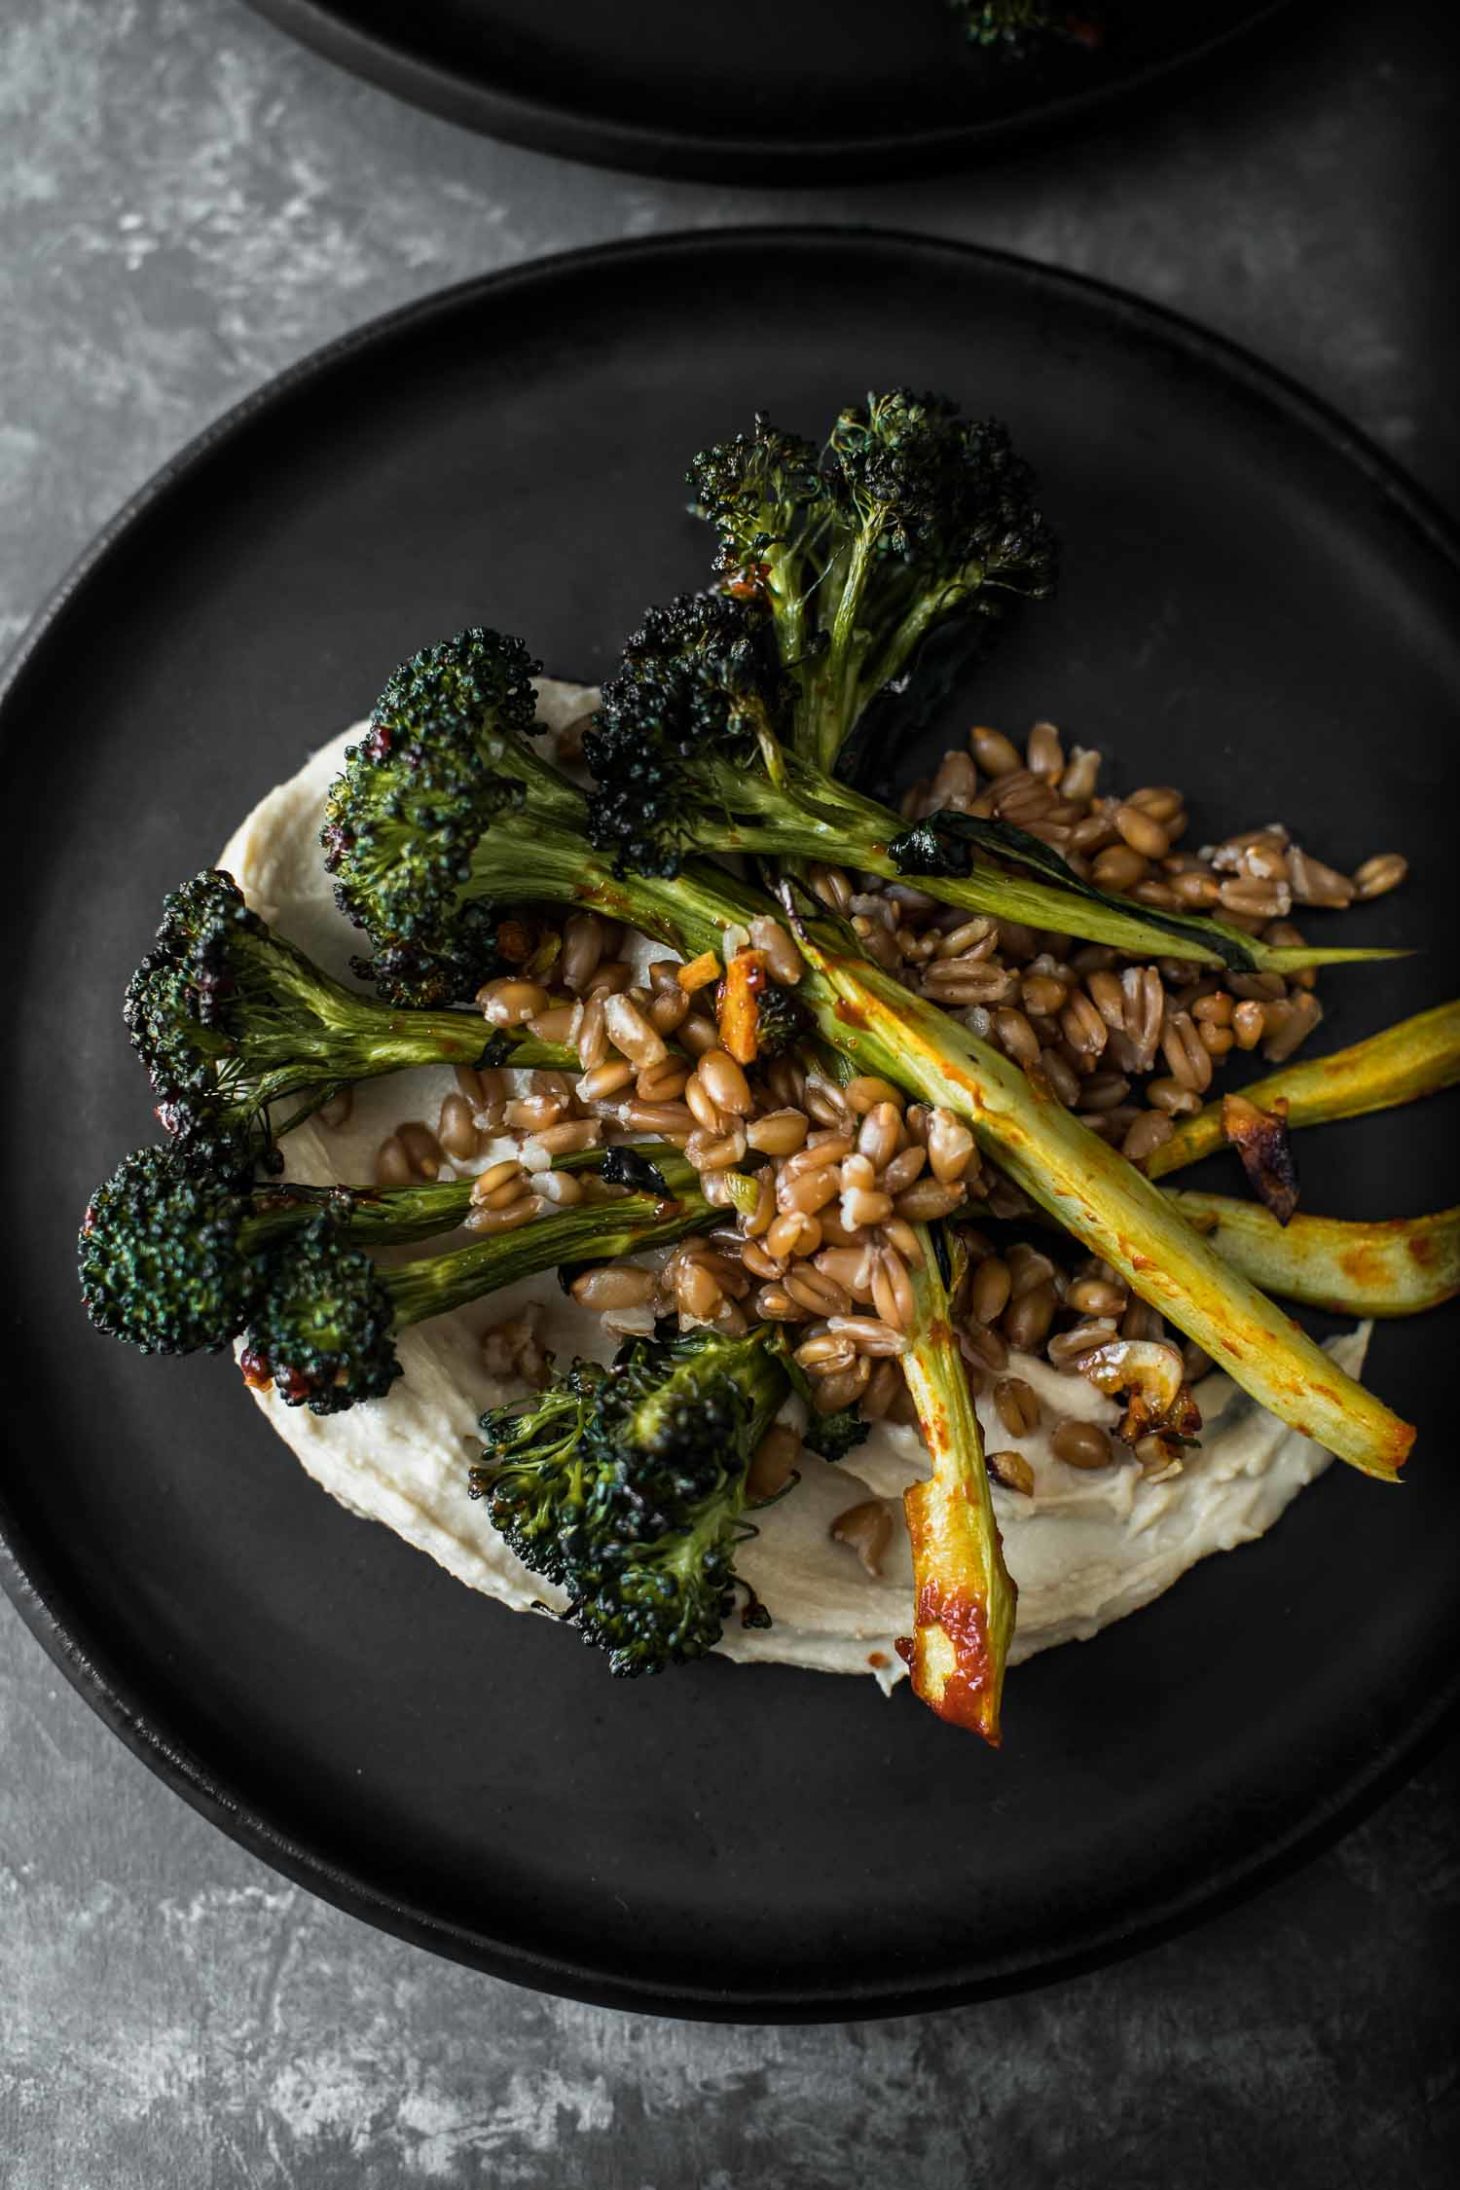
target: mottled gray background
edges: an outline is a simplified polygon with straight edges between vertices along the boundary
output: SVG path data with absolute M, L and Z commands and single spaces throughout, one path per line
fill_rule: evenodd
M 1460 1753 L 1452 1742 L 1375 1814 L 1291 1879 L 1181 1940 L 1107 1971 L 978 2009 L 884 2025 L 765 2031 L 659 2023 L 540 1999 L 433 1961 L 289 1887 L 195 1816 L 102 1729 L 6 1608 L 0 1615 L 0 2178 L 6 2190 L 405 2190 L 424 2184 L 803 2190 L 850 2183 L 912 2189 L 1269 2184 L 1280 2190 L 1442 2183 L 1460 2154 L 1450 2025 L 1460 2004 L 1456 1808 Z M 264 379 L 342 329 L 452 279 L 588 240 L 748 219 L 853 217 L 988 241 L 1119 281 L 1230 332 L 1340 405 L 1452 507 L 1460 500 L 1451 230 L 1455 80 L 1445 66 L 1449 0 L 1310 9 L 1150 111 L 942 182 L 830 193 L 754 193 L 597 174 L 477 140 L 335 73 L 230 0 L 0 0 L 0 649 L 12 640 L 93 530 L 182 440 Z

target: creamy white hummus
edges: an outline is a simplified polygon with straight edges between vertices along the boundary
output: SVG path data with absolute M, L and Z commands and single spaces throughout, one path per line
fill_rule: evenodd
M 1012 1660 L 1094 1633 L 1163 1593 L 1198 1559 L 1257 1539 L 1330 1461 L 1327 1452 L 1285 1428 L 1220 1375 L 1202 1382 L 1203 1440 L 1177 1475 L 1155 1482 L 1129 1463 L 1098 1472 L 1076 1470 L 1052 1456 L 1046 1429 L 1012 1440 L 985 1400 L 978 1408 L 988 1442 L 1023 1452 L 1035 1475 L 1033 1496 L 993 1490 L 1009 1568 L 1020 1590 Z M 554 1593 L 513 1558 L 465 1490 L 479 1412 L 521 1389 L 486 1372 L 479 1334 L 538 1302 L 543 1343 L 559 1354 L 606 1358 L 613 1337 L 563 1295 L 552 1273 L 400 1336 L 402 1376 L 385 1399 L 324 1419 L 258 1394 L 260 1406 L 315 1480 L 353 1513 L 386 1524 L 465 1583 L 518 1610 L 553 1601 Z M 911 1564 L 899 1506 L 901 1489 L 927 1469 L 917 1432 L 884 1423 L 838 1467 L 805 1454 L 800 1485 L 761 1516 L 759 1533 L 736 1561 L 774 1617 L 769 1631 L 728 1630 L 720 1648 L 728 1657 L 875 1675 L 887 1686 L 905 1673 L 893 1641 L 910 1626 Z M 324 795 L 357 728 L 336 738 L 254 808 L 219 857 L 261 916 L 343 978 L 361 939 L 336 909 L 317 845 Z M 359 1087 L 350 1120 L 332 1132 L 310 1120 L 284 1141 L 288 1176 L 307 1182 L 369 1181 L 378 1144 L 398 1121 L 435 1118 L 452 1077 L 445 1069 L 413 1072 Z M 1046 1414 L 1114 1423 L 1118 1409 L 1081 1379 L 1015 1354 L 1009 1366 L 1039 1392 Z M 876 1578 L 829 1531 L 834 1518 L 869 1495 L 889 1500 L 896 1519 L 892 1546 Z M 543 681 L 539 716 L 555 728 L 592 706 L 592 689 Z M 1330 1351 L 1352 1375 L 1362 1370 L 1367 1325 L 1333 1342 Z

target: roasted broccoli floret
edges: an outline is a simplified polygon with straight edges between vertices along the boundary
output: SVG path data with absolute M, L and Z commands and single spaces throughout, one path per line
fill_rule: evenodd
M 704 1331 L 671 1341 L 632 1341 L 621 1349 L 610 1370 L 578 1361 L 545 1392 L 483 1415 L 484 1461 L 471 1475 L 471 1493 L 485 1499 L 492 1524 L 526 1566 L 567 1593 L 566 1615 L 588 1643 L 607 1652 L 612 1673 L 631 1677 L 701 1656 L 719 1639 L 735 1598 L 735 1551 L 749 1530 L 744 1519 L 749 1461 L 789 1389 L 774 1335 L 764 1327 L 738 1339 Z M 769 1624 L 757 1600 L 750 1593 L 742 1617 L 751 1626 Z
M 1031 42 L 1052 29 L 1051 12 L 1046 0 L 948 0 L 948 5 L 962 21 L 969 41 L 983 47 L 995 47 L 1018 54 L 1024 52 Z
M 413 1324 L 441 1315 L 543 1270 L 607 1260 L 668 1245 L 716 1221 L 692 1168 L 677 1150 L 653 1144 L 647 1152 L 659 1184 L 628 1192 L 614 1200 L 556 1208 L 507 1231 L 491 1233 L 460 1249 L 387 1267 L 374 1261 L 326 1214 L 269 1252 L 250 1306 L 242 1364 L 246 1380 L 260 1388 L 272 1383 L 283 1402 L 328 1416 L 385 1393 L 400 1373 L 395 1334 Z M 598 1158 L 612 1178 L 611 1152 Z
M 165 1149 L 147 1148 L 131 1153 L 95 1192 L 84 1214 L 78 1244 L 78 1263 L 84 1304 L 94 1326 L 149 1353 L 173 1354 L 220 1347 L 244 1325 L 252 1295 L 253 1266 L 239 1247 L 249 1201 L 238 1180 L 198 1157 L 188 1158 Z
M 131 1152 L 96 1191 L 83 1220 L 77 1253 L 84 1303 L 96 1327 L 149 1353 L 181 1353 L 224 1346 L 243 1329 L 262 1281 L 270 1251 L 323 1217 L 356 1241 L 378 1244 L 419 1240 L 458 1226 L 470 1211 L 470 1179 L 391 1188 L 252 1183 L 193 1154 L 166 1145 Z
M 969 42 L 998 56 L 1018 60 L 1034 53 L 1051 40 L 1066 40 L 1095 50 L 1103 39 L 1102 8 L 1086 6 L 1077 11 L 1049 4 L 1049 0 L 947 0 L 947 4 L 962 23 Z
M 906 877 L 927 894 L 955 906 L 1142 953 L 1251 970 L 1282 970 L 1362 953 L 1271 945 L 1204 916 L 1163 911 L 1119 898 L 1078 877 L 1048 845 L 1005 823 L 947 811 L 912 825 L 806 759 L 791 745 L 792 683 L 776 654 L 775 615 L 764 596 L 715 593 L 683 597 L 649 611 L 603 695 L 583 748 L 596 782 L 588 797 L 588 827 L 595 848 L 614 857 L 618 871 L 670 878 L 698 854 L 746 854 L 772 861 L 814 860 L 895 880 Z
M 717 947 L 723 926 L 745 916 L 730 877 L 715 877 L 701 894 L 688 871 L 669 895 L 651 879 L 618 876 L 610 862 L 593 856 L 583 795 L 531 745 L 530 661 L 519 641 L 476 629 L 414 657 L 388 682 L 366 739 L 347 752 L 345 769 L 330 790 L 322 842 L 340 906 L 371 938 L 375 955 L 359 967 L 395 1002 L 421 1005 L 469 997 L 496 967 L 495 926 L 502 911 L 539 902 L 589 906 L 667 942 L 686 941 L 690 954 Z
M 388 1271 L 342 1237 L 326 1217 L 319 1217 L 269 1258 L 250 1312 L 241 1364 L 245 1381 L 258 1389 L 273 1386 L 284 1403 L 327 1416 L 386 1394 L 401 1372 L 393 1338 L 401 1319 Z
M 698 505 L 720 534 L 718 573 L 731 592 L 768 601 L 775 619 L 782 663 L 796 686 L 791 744 L 826 773 L 832 773 L 870 700 L 909 672 L 933 633 L 965 641 L 1012 596 L 1046 596 L 1054 582 L 1054 541 L 1035 505 L 1032 477 L 997 421 L 968 422 L 947 399 L 897 389 L 842 412 L 819 459 L 808 441 L 781 434 L 760 415 L 750 436 L 706 450 L 692 461 L 688 478 Z
M 854 1405 L 826 1415 L 819 1415 L 809 1406 L 805 1427 L 802 1432 L 802 1442 L 809 1449 L 830 1462 L 838 1463 L 868 1439 L 871 1426 Z
M 489 1036 L 479 1019 L 443 1011 L 405 1016 L 336 982 L 249 909 L 231 876 L 206 870 L 167 897 L 154 949 L 143 959 L 126 992 L 123 1016 L 158 1098 L 158 1116 L 175 1141 L 227 1169 L 266 1153 L 274 1137 L 318 1107 L 339 1085 L 421 1064 L 479 1062 Z M 271 1122 L 270 1105 L 300 1098 L 284 1123 Z

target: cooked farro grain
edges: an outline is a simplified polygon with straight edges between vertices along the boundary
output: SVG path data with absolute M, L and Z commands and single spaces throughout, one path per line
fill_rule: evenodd
M 534 1178 L 534 1191 L 550 1204 L 560 1207 L 575 1206 L 584 1199 L 584 1183 L 573 1173 L 550 1169 L 536 1174 Z
M 715 1049 L 704 1053 L 699 1062 L 696 1079 L 718 1111 L 732 1118 L 748 1117 L 755 1106 L 749 1084 L 741 1066 L 722 1049 Z
M 990 777 L 998 779 L 1018 771 L 1022 765 L 1018 750 L 1009 738 L 996 729 L 980 725 L 974 727 L 969 734 L 969 741 L 978 766 Z
M 1118 1327 L 1115 1317 L 1085 1320 L 1068 1330 L 1051 1335 L 1046 1346 L 1046 1356 L 1054 1367 L 1066 1372 L 1075 1372 L 1087 1357 L 1116 1336 Z
M 1045 1342 L 1054 1319 L 1057 1297 L 1053 1283 L 1045 1280 L 1016 1295 L 1005 1310 L 1002 1320 L 1002 1331 L 1009 1345 L 1020 1351 L 1033 1352 Z
M 404 1153 L 413 1178 L 428 1180 L 439 1177 L 445 1163 L 444 1151 L 434 1132 L 421 1121 L 409 1120 L 397 1126 L 395 1136 Z
M 635 1094 L 638 1099 L 651 1102 L 675 1101 L 683 1098 L 690 1075 L 685 1060 L 672 1055 L 660 1065 L 639 1073 L 635 1081 Z
M 875 1421 L 885 1419 L 898 1399 L 907 1392 L 899 1362 L 894 1358 L 883 1358 L 874 1361 L 874 1365 L 861 1401 L 861 1411 L 866 1420 Z
M 607 995 L 604 1004 L 605 1022 L 610 1042 L 639 1071 L 663 1062 L 668 1054 L 667 1045 L 631 999 L 620 992 Z
M 987 1453 L 987 1463 L 989 1472 L 994 1481 L 1005 1488 L 1025 1496 L 1031 1496 L 1035 1489 L 1034 1471 L 1027 1457 L 1014 1450 L 998 1450 Z
M 572 1283 L 571 1290 L 574 1298 L 581 1306 L 599 1312 L 610 1309 L 646 1306 L 654 1299 L 657 1283 L 654 1272 L 626 1264 L 610 1264 L 581 1273 Z
M 464 1221 L 464 1228 L 476 1232 L 492 1234 L 513 1230 L 537 1219 L 544 1206 L 543 1202 L 534 1195 L 528 1194 L 501 1207 L 473 1207 Z
M 1362 900 L 1367 901 L 1386 893 L 1403 883 L 1408 873 L 1408 861 L 1401 855 L 1394 853 L 1375 855 L 1364 862 L 1353 875 L 1353 885 L 1357 895 Z
M 1004 1428 L 1011 1436 L 1026 1438 L 1039 1427 L 1041 1408 L 1038 1395 L 1025 1379 L 1005 1375 L 996 1381 L 993 1388 L 994 1403 Z
M 1109 1436 L 1098 1424 L 1067 1418 L 1056 1427 L 1050 1440 L 1053 1456 L 1069 1465 L 1082 1469 L 1100 1469 L 1112 1464 L 1114 1453 Z
M 959 1181 L 967 1170 L 974 1153 L 973 1135 L 960 1118 L 948 1111 L 936 1108 L 930 1117 L 927 1144 L 928 1161 L 934 1176 L 941 1185 L 947 1186 Z
M 871 1499 L 848 1508 L 832 1522 L 830 1532 L 833 1538 L 855 1552 L 867 1573 L 874 1577 L 881 1574 L 881 1563 L 892 1540 L 892 1513 L 881 1499 Z
M 336 1089 L 315 1114 L 318 1123 L 327 1130 L 335 1130 L 343 1126 L 352 1115 L 354 1103 L 354 1089 L 347 1083 Z
M 784 1425 L 773 1425 L 757 1447 L 747 1475 L 747 1487 L 752 1504 L 766 1501 L 778 1495 L 792 1478 L 801 1452 L 801 1440 L 794 1430 Z
M 750 1147 L 767 1155 L 779 1157 L 794 1154 L 804 1145 L 809 1131 L 809 1122 L 803 1113 L 791 1107 L 780 1107 L 752 1120 L 747 1127 L 747 1137 Z
M 484 1018 L 492 1025 L 503 1027 L 522 1025 L 548 1008 L 551 997 L 546 989 L 533 982 L 511 978 L 504 978 L 489 982 L 477 992 L 476 1000 Z

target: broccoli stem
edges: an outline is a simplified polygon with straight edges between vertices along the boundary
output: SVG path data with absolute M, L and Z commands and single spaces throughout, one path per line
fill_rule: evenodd
M 269 1184 L 254 1188 L 252 1211 L 239 1226 L 238 1247 L 243 1256 L 255 1256 L 325 1213 L 352 1244 L 365 1248 L 419 1242 L 459 1227 L 470 1213 L 475 1180 L 471 1177 L 386 1188 L 338 1185 Z M 694 1210 L 701 1221 L 709 1222 L 710 1210 L 699 1191 L 699 1176 L 673 1144 L 652 1141 L 633 1144 L 633 1153 L 653 1165 L 663 1179 L 673 1202 Z M 583 1218 L 591 1211 L 596 1215 L 610 1240 L 621 1215 L 632 1225 L 642 1221 L 644 1209 L 663 1211 L 667 1204 L 647 1193 L 561 1212 Z M 600 1148 L 560 1156 L 551 1168 L 575 1174 L 598 1174 L 615 1152 Z M 602 1260 L 595 1249 L 563 1258 L 569 1260 Z M 508 1233 L 478 1244 L 495 1245 L 519 1237 Z M 608 1245 L 603 1257 L 631 1251 Z
M 1000 1701 L 1018 1594 L 1005 1565 L 985 1461 L 983 1441 L 964 1366 L 951 1328 L 951 1309 L 930 1233 L 921 1227 L 922 1264 L 912 1275 L 916 1317 L 903 1367 L 932 1465 L 931 1475 L 904 1491 L 904 1511 L 912 1548 L 915 1586 L 914 1633 L 897 1644 L 909 1667 L 913 1691 L 940 1716 L 977 1732 L 994 1747 L 1000 1743 Z
M 1250 970 L 1288 972 L 1314 965 L 1388 958 L 1396 954 L 1387 950 L 1301 946 L 1273 946 L 1199 914 L 1153 913 L 1138 905 L 1024 876 L 978 857 L 968 875 L 916 871 L 893 854 L 892 846 L 908 825 L 889 809 L 781 751 L 767 753 L 769 774 L 711 759 L 703 764 L 704 806 L 688 824 L 701 850 L 789 861 L 809 859 L 905 883 L 944 904 L 1150 957 L 1171 957 L 1219 968 L 1234 962 Z
M 1437 1306 L 1460 1292 L 1460 1206 L 1410 1220 L 1348 1221 L 1297 1214 L 1284 1226 L 1262 1205 L 1226 1196 L 1166 1188 L 1167 1197 L 1185 1219 L 1215 1247 L 1225 1261 L 1265 1290 L 1286 1299 L 1344 1315 L 1389 1318 L 1407 1316 Z
M 861 711 L 858 701 L 862 662 L 873 638 L 862 617 L 863 604 L 880 534 L 864 529 L 854 533 L 843 559 L 830 566 L 824 583 L 837 600 L 826 651 L 811 668 L 812 696 L 809 714 L 809 757 L 830 777 L 851 728 Z
M 720 950 L 726 925 L 743 924 L 766 907 L 756 894 L 743 889 L 729 874 L 688 863 L 671 882 L 628 872 L 620 876 L 588 847 L 585 816 L 583 836 L 563 834 L 515 815 L 496 822 L 478 845 L 461 898 L 481 897 L 495 904 L 554 903 L 584 906 L 622 922 L 692 958 L 705 950 Z
M 1279 1418 L 1369 1475 L 1395 1481 L 1415 1432 L 1332 1362 L 1315 1343 L 1189 1226 L 1140 1172 L 1002 1054 L 866 960 L 850 958 L 798 925 L 800 943 L 816 972 L 799 990 L 825 1039 L 856 1059 L 862 1072 L 881 1076 L 966 1119 L 979 1142 L 1026 1193 L 1113 1268 Z
M 472 1179 L 451 1180 L 386 1189 L 288 1184 L 255 1188 L 252 1212 L 239 1224 L 238 1245 L 240 1255 L 252 1258 L 322 1214 L 330 1215 L 335 1224 L 361 1246 L 415 1242 L 458 1227 L 470 1210 Z
M 1397 1107 L 1460 1082 L 1460 999 L 1424 1011 L 1350 1047 L 1290 1065 L 1237 1091 L 1259 1108 L 1270 1109 L 1280 1100 L 1288 1102 L 1288 1127 L 1335 1121 Z M 1146 1175 L 1158 1179 L 1226 1146 L 1221 1099 L 1177 1125 L 1174 1134 L 1145 1160 Z
M 513 1231 L 489 1235 L 464 1248 L 382 1271 L 380 1275 L 391 1300 L 397 1329 L 435 1317 L 543 1271 L 582 1261 L 601 1262 L 671 1244 L 717 1221 L 718 1215 L 698 1190 L 697 1175 L 677 1152 L 654 1148 L 654 1159 L 671 1192 L 669 1201 L 650 1192 L 632 1192 L 610 1203 L 598 1202 L 561 1209 L 537 1217 Z

